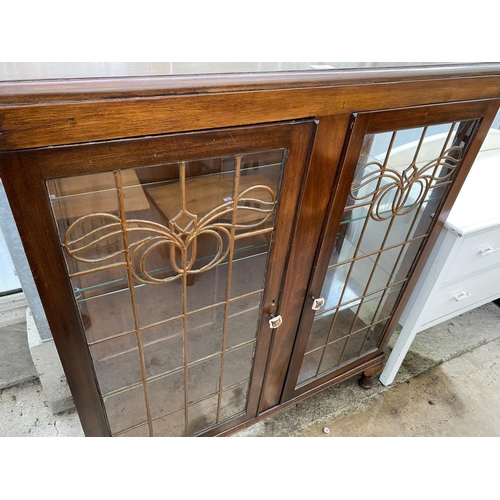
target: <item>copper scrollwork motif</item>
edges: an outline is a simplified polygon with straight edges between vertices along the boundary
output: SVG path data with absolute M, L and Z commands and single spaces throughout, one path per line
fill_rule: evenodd
M 110 251 L 104 255 L 94 258 L 84 257 L 85 252 L 102 243 L 121 236 L 124 226 L 127 233 L 128 249 L 134 279 L 143 284 L 160 284 L 178 279 L 185 275 L 202 273 L 211 269 L 224 261 L 228 255 L 231 242 L 235 231 L 251 231 L 262 226 L 273 214 L 276 203 L 275 192 L 267 185 L 254 185 L 242 191 L 237 197 L 214 208 L 200 218 L 186 209 L 184 201 L 181 210 L 165 225 L 147 220 L 135 219 L 126 219 L 124 225 L 121 217 L 108 213 L 92 213 L 79 218 L 67 230 L 64 241 L 64 248 L 68 255 L 77 261 L 91 263 L 107 261 L 125 252 L 125 250 Z M 148 269 L 147 263 L 148 257 L 158 247 L 165 247 L 169 255 L 173 275 L 161 278 L 153 276 L 153 271 Z M 197 269 L 193 267 L 197 259 L 197 242 L 201 235 L 213 238 L 215 242 L 215 251 L 210 261 Z M 82 229 L 84 224 L 92 223 L 93 219 L 98 227 L 87 232 L 83 236 L 75 237 Z M 238 223 L 238 218 L 244 221 Z
M 351 187 L 350 197 L 356 202 L 362 202 L 355 206 L 370 205 L 370 215 L 374 220 L 381 221 L 397 216 L 406 215 L 419 206 L 431 188 L 439 187 L 441 183 L 449 180 L 462 158 L 462 148 L 454 146 L 445 151 L 440 157 L 429 162 L 419 169 L 414 161 L 401 172 L 389 167 L 385 166 L 379 161 L 372 161 L 360 168 Z M 374 183 L 375 187 L 371 188 Z

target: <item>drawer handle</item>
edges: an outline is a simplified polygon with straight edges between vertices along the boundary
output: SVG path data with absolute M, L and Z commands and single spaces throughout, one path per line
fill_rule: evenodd
M 459 301 L 464 299 L 472 295 L 463 291 L 462 291 L 458 293 L 453 297 L 455 301 Z
M 480 254 L 485 255 L 486 255 L 497 252 L 498 250 L 499 249 L 491 246 L 487 246 L 479 251 Z

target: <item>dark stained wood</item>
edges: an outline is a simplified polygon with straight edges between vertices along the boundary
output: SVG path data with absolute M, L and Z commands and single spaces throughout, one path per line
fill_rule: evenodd
M 24 154 L 32 156 L 39 166 L 45 179 L 72 176 L 97 172 L 112 171 L 118 167 L 123 169 L 128 168 L 159 165 L 177 161 L 181 158 L 186 161 L 204 158 L 247 153 L 265 149 L 281 148 L 288 143 L 292 128 L 292 124 L 283 124 L 282 126 L 270 125 L 262 125 L 254 127 L 243 127 L 224 130 L 167 135 L 136 139 L 129 139 L 93 144 L 91 149 L 86 145 L 64 146 L 40 150 L 28 151 Z
M 43 180 L 114 170 L 120 168 L 157 165 L 175 161 L 206 158 L 279 148 L 290 148 L 280 192 L 253 369 L 246 413 L 205 433 L 209 435 L 229 434 L 345 379 L 363 373 L 366 380 L 383 368 L 384 350 L 439 231 L 463 183 L 500 103 L 500 64 L 475 64 L 397 69 L 176 77 L 120 78 L 0 83 L 0 150 L 23 150 L 13 153 L 0 153 L 0 174 L 6 188 L 35 279 L 86 434 L 94 436 L 110 435 L 90 358 L 51 213 Z M 294 389 L 313 316 L 310 296 L 319 296 L 365 133 L 473 118 L 484 117 L 419 261 L 377 349 L 299 389 Z M 281 314 L 285 323 L 275 331 L 268 328 L 269 315 Z
M 456 116 L 460 116 L 460 121 L 472 120 L 484 116 L 490 104 L 489 100 L 481 100 L 479 101 L 469 101 L 452 104 L 441 104 L 429 106 L 417 106 L 405 108 L 398 110 L 390 110 L 371 113 L 370 118 L 370 123 L 367 133 L 373 134 L 390 130 L 395 130 L 402 125 L 406 128 L 416 127 L 424 125 L 433 125 L 452 122 Z
M 372 379 L 372 375 L 367 375 L 364 371 L 363 373 L 359 379 L 358 383 L 363 389 L 368 390 L 372 388 L 374 384 Z
M 451 99 L 464 100 L 500 97 L 500 76 L 485 77 L 358 85 L 338 87 L 301 88 L 286 90 L 249 91 L 151 98 L 117 99 L 84 102 L 14 106 L 0 106 L 0 150 L 18 149 L 170 133 L 185 131 L 238 126 L 330 115 L 349 112 L 366 111 L 446 102 Z
M 284 319 L 284 323 L 276 332 L 270 357 L 269 369 L 266 379 L 260 410 L 264 411 L 279 403 L 294 341 L 301 310 L 305 300 L 308 283 L 321 230 L 325 210 L 332 191 L 344 140 L 349 125 L 350 114 L 320 118 L 315 140 L 313 153 L 305 187 L 304 197 L 300 206 L 304 207 L 299 213 L 299 218 L 290 257 L 286 279 L 283 285 L 283 294 L 280 304 L 280 312 Z
M 290 247 L 290 240 L 306 170 L 315 127 L 314 121 L 310 121 L 236 129 L 230 131 L 202 132 L 166 137 L 120 141 L 116 143 L 54 148 L 46 150 L 34 150 L 0 154 L 7 162 L 2 162 L 7 173 L 16 174 L 7 176 L 28 190 L 36 185 L 36 196 L 26 204 L 20 204 L 13 208 L 16 220 L 29 222 L 44 218 L 44 223 L 39 225 L 39 229 L 48 233 L 48 246 L 42 250 L 34 245 L 33 240 L 44 241 L 41 235 L 26 228 L 28 240 L 27 247 L 28 258 L 43 269 L 36 267 L 32 270 L 43 275 L 41 283 L 37 280 L 44 308 L 48 311 L 49 321 L 70 385 L 79 388 L 83 383 L 96 387 L 87 346 L 80 326 L 71 288 L 67 286 L 68 280 L 42 177 L 57 177 L 57 167 L 62 175 L 75 175 L 84 173 L 108 171 L 120 167 L 142 166 L 177 160 L 193 159 L 205 155 L 209 157 L 284 148 L 289 149 L 280 192 L 263 302 L 263 311 L 259 328 L 262 333 L 258 336 L 254 369 L 249 391 L 249 402 L 246 414 L 209 431 L 208 436 L 256 416 L 272 333 L 268 321 L 270 313 L 277 314 L 285 264 Z M 108 431 L 97 434 L 87 412 L 95 419 L 96 405 L 100 406 L 100 401 L 75 397 L 75 403 L 87 435 L 108 435 Z M 43 207 L 44 212 L 35 219 L 27 210 L 32 207 Z M 46 266 L 48 255 L 50 262 L 57 256 L 58 272 Z M 75 351 L 86 357 L 81 363 L 74 363 Z M 17 191 L 9 188 L 12 198 L 18 200 L 20 187 L 16 186 Z M 24 178 L 30 179 L 26 186 L 22 184 Z M 66 292 L 62 297 L 54 291 Z M 70 321 L 62 327 L 61 321 Z M 61 316 L 60 310 L 69 311 Z M 61 290 L 61 282 L 66 286 Z
M 321 245 L 308 294 L 318 297 L 322 288 L 332 250 L 334 246 L 350 187 L 362 148 L 364 136 L 368 133 L 389 131 L 418 125 L 422 126 L 445 122 L 475 119 L 488 113 L 489 120 L 487 124 L 483 122 L 482 127 L 489 127 L 499 104 L 492 101 L 480 101 L 473 103 L 446 104 L 430 107 L 415 107 L 415 116 L 407 109 L 369 113 L 361 113 L 357 116 L 349 139 L 345 157 L 341 163 L 342 169 L 330 204 L 329 215 L 321 241 Z M 337 376 L 337 370 L 299 388 L 295 388 L 310 331 L 314 318 L 314 314 L 306 300 L 297 333 L 297 337 L 283 394 L 282 402 L 307 391 L 312 387 L 322 384 L 325 379 Z M 382 353 L 395 325 L 409 297 L 409 293 L 405 290 L 400 296 L 395 314 L 386 329 L 375 355 Z M 471 144 L 464 162 L 471 152 L 474 158 L 480 147 L 476 144 Z M 436 230 L 431 227 L 430 231 L 433 238 L 437 237 Z M 413 269 L 410 279 L 417 279 L 418 275 Z M 368 387 L 369 381 L 367 376 L 362 382 Z M 375 353 L 369 353 L 366 358 L 371 358 Z M 465 178 L 461 171 L 462 183 Z M 422 260 L 419 256 L 417 263 Z
M 268 355 L 270 346 L 280 334 L 283 325 L 273 331 L 269 327 L 270 314 L 276 316 L 281 313 L 281 305 L 283 289 L 284 276 L 288 266 L 291 240 L 299 212 L 300 202 L 304 185 L 304 181 L 309 163 L 309 155 L 312 143 L 313 122 L 306 122 L 300 127 L 295 126 L 287 163 L 287 168 L 282 183 L 281 192 L 273 239 L 273 244 L 281 238 L 288 243 L 286 250 L 280 244 L 280 251 L 272 253 L 268 266 L 268 275 L 266 281 L 271 285 L 266 287 L 263 300 L 263 315 L 261 319 L 261 338 L 257 343 L 253 373 L 253 380 L 260 393 L 264 384 L 264 376 L 271 372 L 265 370 L 268 363 Z M 263 361 L 265 353 L 266 364 L 257 364 L 258 355 Z M 257 411 L 261 406 L 261 402 L 252 409 L 257 415 Z M 299 168 L 302 160 L 302 168 Z
M 359 385 L 366 390 L 373 388 L 374 382 L 372 377 L 383 370 L 384 366 L 383 360 L 380 360 L 380 363 L 372 366 L 363 371 L 361 376 L 358 381 Z
M 105 414 L 102 407 L 89 353 L 78 314 L 73 293 L 66 275 L 66 269 L 53 222 L 51 210 L 40 172 L 36 163 L 25 161 L 15 154 L 2 154 L 0 160 L 8 174 L 1 176 L 31 269 L 47 318 L 80 418 L 86 436 L 109 436 L 109 430 Z
M 341 159 L 338 153 L 337 161 L 343 166 L 336 174 L 334 187 L 330 191 L 330 197 L 328 205 L 327 216 L 321 231 L 320 248 L 316 256 L 312 276 L 308 285 L 307 296 L 319 297 L 321 292 L 332 250 L 335 244 L 339 225 L 344 211 L 345 204 L 350 188 L 358 158 L 369 121 L 369 115 L 365 114 L 359 117 L 350 125 L 354 126 L 350 131 L 347 139 L 349 147 Z M 305 386 L 297 391 L 295 387 L 315 313 L 311 308 L 308 300 L 302 304 L 296 304 L 302 308 L 295 344 L 283 393 L 282 402 L 309 390 L 309 386 Z M 315 383 L 321 384 L 324 378 Z M 350 158 L 348 164 L 344 158 Z
M 216 74 L 152 76 L 137 76 L 109 77 L 105 74 L 84 78 L 25 81 L 8 81 L 0 82 L 0 101 L 6 104 L 21 104 L 62 101 L 77 101 L 112 98 L 148 97 L 205 93 L 232 92 L 250 90 L 264 90 L 288 88 L 351 85 L 363 83 L 384 83 L 398 81 L 433 80 L 441 78 L 469 78 L 483 76 L 498 76 L 500 72 L 500 64 L 494 63 L 451 64 L 440 65 L 415 63 L 415 65 L 398 67 L 304 71 Z

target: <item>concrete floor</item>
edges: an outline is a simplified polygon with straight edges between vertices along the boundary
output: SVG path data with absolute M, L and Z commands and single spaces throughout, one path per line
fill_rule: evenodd
M 500 369 L 500 340 L 495 340 L 455 359 L 446 362 L 406 382 L 373 397 L 364 408 L 339 418 L 325 421 L 323 425 L 313 424 L 297 436 L 325 436 L 323 429 L 327 427 L 330 431 L 328 436 L 357 437 L 391 436 L 404 437 L 414 436 L 437 437 L 449 436 L 460 437 L 470 436 L 485 437 L 500 436 Z
M 319 393 L 291 408 L 254 425 L 235 435 L 240 436 L 309 436 L 500 436 L 500 376 L 498 363 L 500 358 L 500 306 L 490 303 L 418 334 L 393 384 L 387 388 L 377 380 L 373 388 L 367 391 L 360 389 L 356 378 L 344 382 Z M 393 335 L 390 345 L 394 345 L 397 336 Z M 326 426 L 330 430 L 329 435 L 322 432 Z
M 0 328 L 0 358 L 0 389 L 31 380 L 36 379 L 36 370 L 31 357 L 28 344 L 26 321 L 9 324 L 4 323 Z
M 419 334 L 393 385 L 385 388 L 378 380 L 373 389 L 366 391 L 359 388 L 356 379 L 348 380 L 240 432 L 235 436 L 292 436 L 296 437 L 379 436 L 500 436 L 500 308 L 491 303 Z M 53 416 L 39 382 L 32 380 L 16 386 L 0 390 L 0 436 L 27 436 L 76 437 L 83 435 L 76 411 L 70 411 Z M 323 432 L 326 426 L 330 433 Z

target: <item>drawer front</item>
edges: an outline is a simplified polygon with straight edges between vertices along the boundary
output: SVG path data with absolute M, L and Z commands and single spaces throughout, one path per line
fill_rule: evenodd
M 491 230 L 465 237 L 442 282 L 447 283 L 457 279 L 483 270 L 496 265 L 500 265 L 500 227 Z
M 450 314 L 457 315 L 478 306 L 487 301 L 500 297 L 500 267 L 496 267 L 485 272 L 466 277 L 456 282 L 441 286 L 427 302 L 426 310 L 419 323 L 424 324 Z

